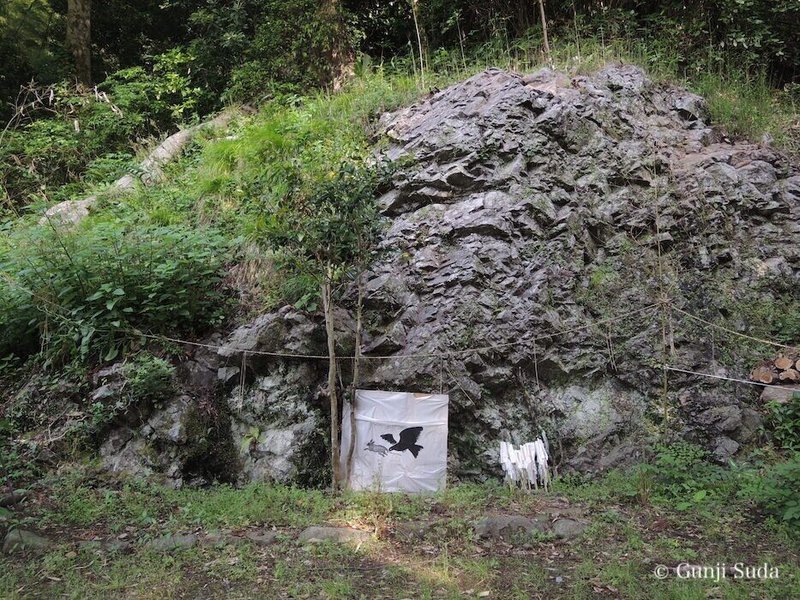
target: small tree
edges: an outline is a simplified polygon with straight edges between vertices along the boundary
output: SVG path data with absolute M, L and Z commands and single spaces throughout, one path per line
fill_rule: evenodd
M 359 273 L 365 263 L 378 233 L 378 217 L 375 195 L 377 171 L 348 163 L 342 165 L 338 173 L 320 183 L 314 192 L 306 196 L 288 195 L 279 201 L 268 221 L 267 234 L 269 244 L 284 255 L 296 271 L 311 277 L 317 282 L 325 319 L 329 365 L 327 388 L 330 402 L 331 424 L 330 438 L 333 488 L 338 489 L 342 481 L 340 469 L 339 410 L 336 388 L 337 371 L 333 309 L 334 287 L 355 268 Z

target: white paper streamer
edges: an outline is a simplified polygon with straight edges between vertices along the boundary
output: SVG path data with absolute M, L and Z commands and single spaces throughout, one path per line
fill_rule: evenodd
M 549 488 L 550 478 L 548 465 L 549 455 L 549 446 L 546 435 L 543 431 L 541 438 L 531 443 L 526 443 L 517 449 L 511 444 L 504 442 L 500 442 L 500 462 L 505 473 L 507 482 L 525 489 L 537 489 L 541 486 L 545 491 Z

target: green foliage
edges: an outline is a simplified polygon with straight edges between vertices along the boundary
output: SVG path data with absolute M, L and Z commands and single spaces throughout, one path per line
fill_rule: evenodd
M 739 495 L 755 501 L 777 515 L 784 522 L 793 528 L 795 532 L 800 531 L 800 498 L 797 493 L 800 488 L 800 453 L 795 452 L 788 460 L 765 467 L 758 476 L 754 476 L 742 490 Z
M 194 493 L 176 494 L 180 507 L 180 518 L 188 523 L 194 523 L 212 527 L 255 524 L 296 527 L 320 522 L 331 509 L 331 499 L 321 492 L 304 490 L 292 487 L 257 484 L 251 484 L 241 489 L 221 486 L 207 493 L 200 494 Z
M 335 53 L 344 53 L 349 45 L 342 22 L 320 9 L 325 4 L 315 0 L 261 0 L 263 16 L 256 24 L 253 37 L 244 54 L 245 62 L 233 69 L 228 96 L 233 99 L 244 100 L 262 97 L 266 89 L 278 85 L 279 89 L 302 91 L 329 84 L 336 75 Z
M 573 498 L 594 503 L 620 502 L 653 505 L 678 511 L 690 511 L 709 517 L 723 509 L 730 510 L 732 504 L 740 503 L 742 512 L 756 504 L 775 514 L 792 529 L 800 522 L 800 501 L 797 497 L 797 491 L 800 487 L 800 455 L 796 452 L 783 459 L 772 457 L 768 462 L 754 453 L 748 462 L 723 466 L 707 462 L 707 454 L 702 448 L 683 442 L 657 447 L 655 457 L 650 463 L 637 465 L 627 470 L 613 470 L 600 479 L 588 480 L 579 476 L 566 476 L 556 480 L 554 489 Z
M 736 489 L 737 472 L 708 462 L 706 451 L 697 446 L 683 442 L 657 446 L 655 456 L 650 463 L 637 465 L 627 470 L 612 470 L 601 481 L 586 481 L 579 478 L 563 478 L 556 485 L 577 494 L 579 498 L 596 501 L 616 500 L 629 503 L 652 504 L 672 507 L 679 511 L 693 509 L 707 512 L 712 505 L 729 497 Z
M 383 111 L 392 109 L 415 97 L 418 92 L 412 80 L 401 77 L 389 79 L 378 72 L 357 80 L 335 95 L 321 94 L 303 99 L 291 96 L 265 104 L 260 114 L 232 139 L 221 140 L 208 145 L 204 150 L 198 175 L 198 193 L 202 195 L 207 216 L 216 220 L 240 219 L 245 233 L 253 240 L 260 240 L 265 224 L 265 217 L 279 201 L 290 195 L 307 197 L 320 185 L 334 177 L 342 163 L 362 163 L 370 153 L 369 128 Z
M 332 178 L 321 181 L 314 192 L 306 197 L 288 196 L 278 199 L 274 210 L 268 217 L 266 231 L 267 242 L 283 254 L 298 271 L 311 274 L 321 281 L 324 277 L 331 281 L 341 276 L 346 270 L 367 259 L 378 232 L 378 217 L 375 195 L 377 176 L 373 170 L 345 163 Z
M 116 531 L 132 524 L 146 527 L 162 522 L 175 529 L 198 526 L 210 529 L 221 527 L 239 527 L 257 525 L 297 527 L 321 522 L 333 507 L 332 500 L 322 492 L 256 483 L 238 489 L 225 485 L 220 485 L 208 490 L 172 490 L 140 480 L 125 481 L 117 490 L 103 489 L 85 485 L 85 476 L 79 471 L 52 481 L 54 508 L 47 520 L 82 526 L 105 525 Z
M 767 425 L 777 446 L 785 450 L 792 451 L 800 451 L 800 393 L 795 393 L 790 401 L 786 402 L 770 402 L 767 406 L 769 412 Z
M 128 222 L 87 222 L 83 227 L 69 232 L 37 227 L 16 232 L 0 250 L 0 274 L 7 283 L 0 290 L 0 320 L 6 325 L 0 333 L 0 355 L 32 353 L 41 344 L 49 357 L 62 359 L 72 356 L 114 359 L 130 340 L 132 330 L 168 334 L 197 331 L 219 322 L 223 315 L 222 269 L 226 248 L 224 240 L 212 230 L 192 229 L 179 226 L 166 227 L 136 226 Z
M 151 59 L 152 67 L 135 66 L 112 73 L 101 87 L 108 92 L 113 101 L 121 110 L 123 114 L 137 115 L 152 131 L 171 129 L 175 124 L 192 120 L 198 113 L 198 108 L 207 100 L 206 96 L 208 92 L 193 82 L 191 75 L 196 59 L 194 55 L 178 46 Z
M 13 442 L 12 437 L 18 433 L 18 429 L 10 418 L 0 417 L 0 489 L 9 484 L 13 486 L 16 482 L 24 481 L 39 474 L 38 466 L 26 456 L 19 446 Z
M 791 133 L 797 122 L 796 110 L 788 93 L 775 88 L 762 72 L 750 75 L 726 66 L 723 72 L 712 73 L 704 72 L 692 77 L 692 88 L 707 99 L 713 122 L 722 126 L 732 136 L 748 138 L 759 141 L 765 134 L 779 145 L 793 152 L 800 152 L 800 139 Z
M 693 507 L 699 507 L 713 500 L 725 499 L 729 493 L 735 489 L 735 484 L 732 480 L 732 472 L 708 462 L 708 455 L 702 448 L 686 443 L 676 443 L 671 445 L 659 447 L 652 465 L 653 486 L 659 501 L 671 504 L 678 510 L 686 510 Z
M 63 29 L 62 19 L 51 6 L 49 0 L 4 0 L 0 5 L 0 63 L 3 67 L 0 71 L 0 115 L 7 118 L 8 111 L 6 103 L 17 96 L 20 84 L 30 81 L 34 76 L 40 80 L 53 81 L 60 78 L 65 55 L 62 45 Z
M 330 83 L 335 74 L 337 55 L 344 56 L 349 45 L 347 32 L 340 12 L 326 10 L 326 6 L 337 6 L 314 0 L 246 0 L 224 5 L 212 0 L 207 0 L 194 9 L 189 19 L 193 40 L 190 47 L 197 58 L 197 76 L 204 86 L 225 94 L 228 99 L 247 101 L 262 98 L 270 92 L 283 91 L 303 92 Z
M 131 148 L 146 138 L 174 128 L 176 123 L 193 119 L 205 93 L 190 82 L 189 74 L 192 57 L 179 49 L 175 49 L 153 58 L 153 68 L 135 67 L 113 73 L 100 88 L 99 93 L 74 87 L 71 83 L 64 82 L 45 88 L 30 88 L 25 95 L 30 104 L 26 112 L 12 122 L 0 145 L 0 181 L 7 206 L 22 207 L 37 199 L 60 201 L 82 192 L 87 183 L 99 184 L 111 182 L 132 167 Z

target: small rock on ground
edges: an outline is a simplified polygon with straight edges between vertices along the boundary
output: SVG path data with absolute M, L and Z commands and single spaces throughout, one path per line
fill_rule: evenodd
M 395 529 L 397 536 L 408 539 L 421 540 L 425 538 L 426 534 L 431 528 L 431 523 L 421 521 L 417 522 L 414 521 L 410 522 L 398 523 Z
M 370 537 L 370 533 L 366 531 L 344 528 L 313 526 L 304 530 L 300 535 L 298 539 L 303 542 L 310 543 L 317 543 L 327 541 L 331 541 L 341 543 L 354 541 L 361 542 L 368 540 Z
M 168 534 L 150 541 L 148 545 L 153 549 L 166 552 L 178 549 L 191 548 L 197 544 L 199 540 L 198 536 L 194 534 L 177 535 Z
M 15 529 L 8 532 L 3 543 L 3 553 L 8 554 L 27 551 L 43 552 L 53 546 L 53 542 L 47 538 L 26 530 L 19 529 Z
M 516 535 L 527 535 L 535 532 L 542 533 L 548 532 L 549 528 L 549 524 L 546 519 L 538 518 L 529 518 L 521 516 L 511 515 L 499 515 L 482 518 L 475 526 L 475 532 L 477 536 L 483 538 L 508 539 Z
M 558 519 L 553 523 L 552 530 L 555 536 L 562 539 L 573 539 L 581 535 L 588 526 L 586 523 L 571 519 Z
M 106 553 L 117 554 L 126 554 L 132 552 L 132 545 L 129 541 L 114 539 L 104 540 L 99 541 L 95 540 L 83 541 L 78 541 L 78 546 L 85 549 Z
M 0 507 L 10 507 L 20 503 L 28 496 L 27 490 L 19 489 L 7 494 L 0 496 Z
M 276 540 L 278 533 L 274 531 L 249 531 L 244 536 L 258 546 L 267 546 L 273 544 Z

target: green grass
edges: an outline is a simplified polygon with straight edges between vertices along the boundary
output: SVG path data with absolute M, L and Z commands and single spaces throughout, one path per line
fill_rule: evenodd
M 321 522 L 333 511 L 334 501 L 320 491 L 253 483 L 240 489 L 222 485 L 206 490 L 173 490 L 140 481 L 108 482 L 103 486 L 91 485 L 92 478 L 87 479 L 81 469 L 63 477 L 45 480 L 51 491 L 49 508 L 44 516 L 47 523 L 65 523 L 76 527 L 107 529 L 114 534 L 130 526 L 146 529 L 164 525 L 174 531 L 200 526 L 206 528 L 259 526 L 296 527 Z
M 60 544 L 41 557 L 0 556 L 0 598 L 86 597 L 169 598 L 187 597 L 386 598 L 474 598 L 483 591 L 491 598 L 710 598 L 780 598 L 797 597 L 800 544 L 785 531 L 762 518 L 733 496 L 710 513 L 694 507 L 678 512 L 672 505 L 638 505 L 630 497 L 609 491 L 625 483 L 623 472 L 594 483 L 559 481 L 556 494 L 522 494 L 495 483 L 454 485 L 441 494 L 412 497 L 400 494 L 352 493 L 334 497 L 321 492 L 261 484 L 235 489 L 227 486 L 177 491 L 142 482 L 113 477 L 85 468 L 64 469 L 33 488 L 35 501 L 13 520 L 19 526 L 37 529 Z M 563 507 L 565 495 L 573 508 L 582 507 L 592 523 L 582 537 L 570 543 L 551 538 L 500 543 L 473 538 L 472 523 L 487 513 L 535 515 L 550 506 Z M 220 546 L 201 545 L 161 555 L 148 548 L 147 541 L 168 532 L 208 531 L 282 527 L 276 544 L 261 548 L 246 541 Z M 653 574 L 654 565 L 737 563 L 778 565 L 782 577 L 772 581 L 682 581 L 673 576 L 661 582 Z M 306 524 L 346 524 L 376 531 L 377 535 L 359 545 L 302 545 L 294 537 Z M 131 554 L 110 554 L 76 545 L 75 539 L 114 538 L 123 531 L 132 543 Z M 428 525 L 423 540 L 410 544 L 394 530 L 406 520 L 424 521 Z M 655 481 L 654 497 L 664 493 Z

